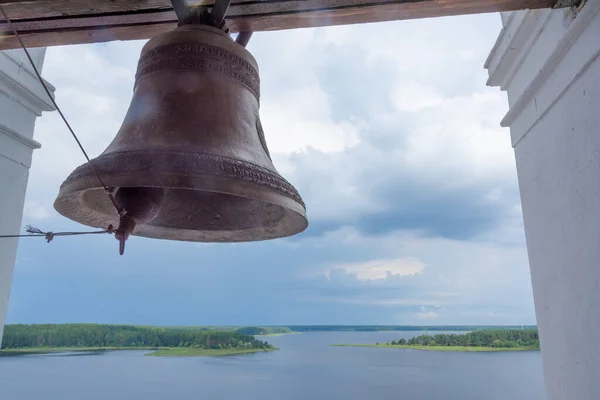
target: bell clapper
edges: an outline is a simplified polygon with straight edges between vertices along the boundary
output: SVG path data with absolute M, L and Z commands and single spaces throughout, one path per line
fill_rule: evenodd
M 133 231 L 134 227 L 135 229 L 136 222 L 134 219 L 126 215 L 120 217 L 120 221 L 119 226 L 115 232 L 115 237 L 119 242 L 119 254 L 124 255 L 125 243 L 129 236 Z
M 164 195 L 163 188 L 133 187 L 126 187 L 124 188 L 119 188 L 115 197 L 119 204 L 121 205 L 120 214 L 119 226 L 115 232 L 115 237 L 119 242 L 119 251 L 120 255 L 124 255 L 125 242 L 133 231 L 137 223 L 146 223 L 151 221 L 158 215 Z

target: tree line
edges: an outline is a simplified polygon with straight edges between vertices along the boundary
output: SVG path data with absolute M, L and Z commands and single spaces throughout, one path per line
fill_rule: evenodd
M 274 348 L 271 344 L 254 338 L 253 336 L 238 332 L 212 331 L 201 331 L 134 326 L 130 325 L 80 324 L 37 324 L 33 325 L 21 324 L 13 324 L 5 327 L 1 348 L 56 347 L 195 347 L 205 349 L 240 348 L 256 348 L 265 349 Z
M 540 347 L 538 331 L 534 329 L 518 330 L 512 330 L 501 329 L 497 330 L 483 330 L 475 331 L 464 334 L 448 334 L 422 335 L 411 338 L 407 340 L 403 338 L 399 340 L 390 342 L 393 345 L 426 346 L 450 346 L 473 347 L 485 347 L 508 348 L 525 347 L 536 348 Z

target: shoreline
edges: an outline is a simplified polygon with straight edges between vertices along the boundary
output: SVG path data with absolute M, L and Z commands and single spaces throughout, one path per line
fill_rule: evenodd
M 4 349 L 0 350 L 0 356 L 13 356 L 75 352 L 93 352 L 116 351 L 129 351 L 133 350 L 144 351 L 152 351 L 144 355 L 151 356 L 165 357 L 172 356 L 224 356 L 242 354 L 248 354 L 278 350 L 278 348 L 268 349 L 206 349 L 183 347 L 146 347 L 142 346 L 138 347 L 128 346 L 126 347 L 42 347 L 18 348 Z
M 268 349 L 213 349 L 189 348 L 184 347 L 182 348 L 176 348 L 162 349 L 145 354 L 146 356 L 157 357 L 191 357 L 214 356 L 218 357 L 229 356 L 244 354 L 250 354 L 274 351 L 279 350 L 278 348 Z
M 472 346 L 430 346 L 408 345 L 364 344 L 332 344 L 329 346 L 338 347 L 361 347 L 384 348 L 390 348 L 412 350 L 437 351 L 456 352 L 494 352 L 517 351 L 539 351 L 539 348 L 533 347 L 514 347 L 510 348 L 506 347 L 494 347 Z
M 14 348 L 0 349 L 0 355 L 9 355 L 32 354 L 43 354 L 65 352 L 93 352 L 110 351 L 133 350 L 157 350 L 170 349 L 167 347 L 141 347 L 125 346 L 121 347 L 117 346 L 93 347 L 72 347 L 67 346 L 63 347 L 32 347 Z

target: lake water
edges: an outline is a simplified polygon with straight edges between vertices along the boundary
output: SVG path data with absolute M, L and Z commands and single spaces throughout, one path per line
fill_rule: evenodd
M 0 358 L 0 400 L 105 400 L 138 399 L 142 400 L 233 399 L 282 399 L 289 400 L 322 399 L 376 399 L 537 400 L 545 399 L 540 352 L 461 353 L 375 348 L 330 347 L 334 343 L 372 343 L 412 337 L 423 332 L 316 332 L 266 338 L 281 350 L 273 352 L 225 357 L 144 357 L 145 351 L 119 351 L 96 354 L 71 354 L 35 355 Z

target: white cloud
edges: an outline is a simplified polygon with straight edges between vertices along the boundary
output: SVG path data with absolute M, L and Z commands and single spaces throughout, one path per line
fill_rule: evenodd
M 478 241 L 464 241 L 422 236 L 414 232 L 406 231 L 377 236 L 366 236 L 351 228 L 343 228 L 335 232 L 330 232 L 319 238 L 311 239 L 310 243 L 328 246 L 344 245 L 364 255 L 370 253 L 387 255 L 387 259 L 371 259 L 356 263 L 336 264 L 314 268 L 313 272 L 327 279 L 314 281 L 314 292 L 305 298 L 312 302 L 389 306 L 420 306 L 413 316 L 417 319 L 439 316 L 443 307 L 449 309 L 476 305 L 484 308 L 477 316 L 486 318 L 493 312 L 507 320 L 511 319 L 511 314 L 503 313 L 501 309 L 508 308 L 512 310 L 512 317 L 532 323 L 533 308 L 527 254 L 524 246 L 505 245 L 482 239 Z M 445 312 L 444 317 L 450 320 L 452 313 Z
M 439 101 L 438 106 L 433 110 L 421 109 L 414 123 L 417 127 L 408 138 L 408 145 L 404 155 L 407 167 L 421 170 L 424 180 L 435 179 L 450 187 L 459 187 L 488 180 L 492 180 L 502 183 L 515 180 L 516 172 L 508 131 L 491 122 L 498 120 L 507 110 L 507 102 L 502 93 L 493 93 L 483 89 L 481 91 L 467 96 L 449 97 Z
M 425 312 L 420 312 L 415 314 L 416 318 L 419 319 L 431 319 L 438 318 L 439 316 L 439 314 L 433 311 L 423 311 Z
M 267 99 L 263 103 L 261 109 L 261 118 L 270 152 L 277 153 L 291 153 L 305 150 L 309 147 L 326 153 L 341 151 L 358 143 L 357 129 L 352 123 L 344 121 L 337 123 L 332 120 L 329 100 L 326 93 L 319 86 L 314 85 L 296 89 L 280 94 L 275 102 Z
M 376 260 L 360 263 L 343 264 L 334 268 L 341 269 L 348 273 L 355 275 L 357 279 L 365 281 L 370 280 L 384 279 L 396 276 L 405 276 L 419 274 L 426 266 L 423 262 L 417 259 L 404 258 L 399 259 L 385 260 Z M 329 271 L 325 274 L 329 277 Z
M 23 213 L 23 218 L 27 223 L 29 219 L 30 220 L 38 221 L 47 219 L 51 217 L 51 211 L 46 208 L 45 206 L 40 204 L 36 202 L 28 201 L 25 205 Z
M 429 300 L 425 299 L 396 298 L 382 299 L 374 298 L 369 296 L 357 297 L 337 297 L 322 295 L 313 295 L 304 297 L 300 300 L 313 303 L 332 304 L 340 304 L 360 306 L 370 306 L 393 307 L 397 307 L 410 306 L 414 307 L 423 304 L 434 306 L 438 304 L 438 301 L 434 299 Z M 406 319 L 400 323 L 404 324 L 407 323 Z
M 409 82 L 403 83 L 397 82 L 396 87 L 392 95 L 392 102 L 396 109 L 404 112 L 415 113 L 440 106 L 443 102 L 444 98 L 441 94 L 436 92 L 434 88 L 414 82 Z

